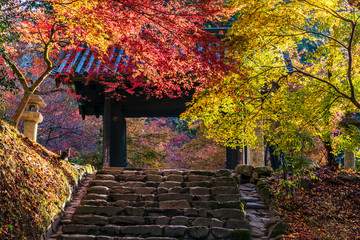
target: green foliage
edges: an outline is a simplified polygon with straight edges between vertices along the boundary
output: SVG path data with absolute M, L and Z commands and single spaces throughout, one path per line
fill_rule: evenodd
M 128 147 L 127 151 L 128 167 L 171 168 L 214 169 L 225 168 L 225 148 L 206 138 L 200 125 L 188 127 L 187 121 L 181 121 L 177 118 L 140 118 L 138 119 L 127 119 L 127 126 L 128 130 L 127 141 Z
M 208 136 L 223 144 L 233 147 L 245 145 L 261 146 L 263 137 L 270 143 L 277 146 L 278 151 L 291 155 L 311 155 L 317 147 L 319 153 L 325 142 L 332 146 L 336 140 L 333 134 L 342 115 L 348 112 L 358 112 L 360 108 L 358 97 L 360 90 L 360 78 L 358 72 L 360 68 L 360 57 L 356 54 L 360 47 L 360 39 L 358 21 L 360 12 L 349 5 L 347 1 L 329 0 L 292 1 L 272 0 L 268 1 L 230 0 L 227 5 L 238 8 L 238 18 L 227 33 L 228 55 L 241 62 L 237 73 L 232 73 L 218 83 L 198 94 L 183 117 L 189 117 L 194 121 L 203 120 Z M 344 136 L 344 143 L 334 145 L 340 149 L 358 140 L 349 135 Z

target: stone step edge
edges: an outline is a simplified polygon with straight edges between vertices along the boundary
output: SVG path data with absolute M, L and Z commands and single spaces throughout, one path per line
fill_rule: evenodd
M 63 209 L 58 215 L 54 217 L 49 225 L 44 232 L 40 235 L 40 240 L 46 240 L 50 239 L 53 234 L 56 234 L 63 219 L 64 218 L 66 209 L 70 204 L 74 197 L 84 184 L 87 178 L 91 177 L 91 179 L 93 179 L 95 175 L 96 172 L 94 172 L 92 167 L 90 168 L 84 165 L 83 170 L 83 171 L 79 178 L 79 179 L 76 184 L 72 186 L 71 190 L 68 192 L 70 193 L 68 198 L 62 203 L 62 209 Z

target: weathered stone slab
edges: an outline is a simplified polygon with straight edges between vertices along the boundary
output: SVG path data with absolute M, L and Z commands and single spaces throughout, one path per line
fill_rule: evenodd
M 134 193 L 141 194 L 151 194 L 155 192 L 156 192 L 156 188 L 152 187 L 137 187 L 139 188 L 134 188 L 133 191 Z
M 184 200 L 174 200 L 172 201 L 165 201 L 159 202 L 159 207 L 162 209 L 173 209 L 171 208 L 179 209 L 190 208 L 188 201 Z
M 126 226 L 121 229 L 121 231 L 123 234 L 140 235 L 145 235 L 158 236 L 162 236 L 162 233 L 163 231 L 161 227 L 157 225 L 142 225 L 140 226 Z
M 210 176 L 214 176 L 215 174 L 215 172 L 214 171 L 200 170 L 191 170 L 187 172 L 189 176 L 190 175 L 197 175 Z
M 187 180 L 191 182 L 192 181 L 211 181 L 212 177 L 211 176 L 195 175 L 188 175 Z
M 160 216 L 156 218 L 155 223 L 159 225 L 168 225 L 169 223 L 171 218 L 169 217 L 164 216 Z
M 171 193 L 167 193 L 163 194 L 159 194 L 158 196 L 158 200 L 161 201 L 178 200 L 182 200 L 191 201 L 193 199 L 193 195 L 187 194 Z
M 158 208 L 159 206 L 159 202 L 155 201 L 142 201 L 140 202 L 133 202 L 132 205 L 134 207 L 145 207 Z
M 77 207 L 75 211 L 75 214 L 80 215 L 90 214 L 106 216 L 113 216 L 118 214 L 122 212 L 123 210 L 123 208 L 112 206 L 83 206 L 81 205 Z
M 223 187 L 213 187 L 211 190 L 212 194 L 215 195 L 234 194 L 238 194 L 239 193 L 239 189 L 236 187 L 225 187 L 221 186 Z
M 132 188 L 128 187 L 120 186 L 113 188 L 110 190 L 110 193 L 114 193 L 123 194 L 132 193 Z
M 188 230 L 191 236 L 196 239 L 206 239 L 209 234 L 209 228 L 204 226 L 192 226 L 194 227 L 189 227 Z
M 235 201 L 240 201 L 241 195 L 239 194 L 225 194 L 217 196 L 216 195 L 215 199 L 220 202 Z
M 94 225 L 100 225 L 100 226 L 108 224 L 108 218 L 103 216 L 93 215 L 74 215 L 72 219 L 72 222 L 76 224 Z
M 102 226 L 100 229 L 100 234 L 103 234 L 107 236 L 118 236 L 120 234 L 120 230 L 122 227 L 120 226 L 108 224 L 109 225 Z M 98 238 L 96 239 L 98 240 Z
M 97 171 L 97 174 L 106 174 L 117 175 L 122 173 L 124 169 L 125 168 L 119 167 L 105 167 Z
M 125 213 L 126 215 L 131 216 L 143 216 L 145 211 L 145 208 L 143 207 L 127 207 L 123 209 L 125 210 Z
M 228 219 L 235 219 L 244 220 L 245 216 L 245 212 L 241 210 L 237 209 L 224 208 L 220 209 L 210 210 L 209 212 L 212 216 L 221 220 Z
M 179 240 L 177 238 L 165 237 L 148 237 L 150 238 L 146 238 L 146 240 Z
M 235 171 L 235 173 L 243 175 L 249 177 L 251 177 L 254 169 L 254 167 L 250 165 L 237 165 L 234 171 Z
M 128 225 L 136 225 L 145 224 L 145 221 L 143 217 L 139 216 L 114 216 L 110 218 L 109 222 L 113 224 Z
M 270 166 L 259 166 L 261 167 L 256 167 L 253 171 L 257 173 L 259 178 L 264 177 L 270 177 L 274 171 L 273 170 Z
M 144 187 L 152 187 L 157 188 L 160 183 L 161 182 L 148 181 L 146 182 L 145 183 Z
M 97 199 L 102 200 L 100 199 L 105 200 L 109 199 L 108 198 L 108 195 L 103 194 L 89 193 L 88 195 L 87 193 L 83 199 L 88 200 L 99 200 Z
M 217 201 L 202 201 L 204 202 L 193 201 L 192 203 L 191 201 L 191 206 L 195 208 L 199 208 L 212 209 L 218 208 L 219 204 L 219 202 Z
M 146 208 L 147 215 L 150 216 L 166 216 L 171 217 L 181 215 L 183 214 L 183 210 L 182 209 L 172 208 L 167 208 L 169 209 L 163 208 Z
M 183 192 L 183 188 L 178 186 L 168 189 L 168 193 L 179 193 Z
M 255 202 L 260 200 L 260 198 L 256 197 L 246 196 L 242 196 L 241 199 L 241 201 L 248 202 Z
M 106 174 L 97 174 L 94 179 L 97 180 L 115 180 L 115 176 L 114 175 Z
M 185 183 L 186 187 L 190 187 L 188 188 L 195 187 L 202 187 L 211 188 L 213 187 L 213 183 L 209 181 L 195 181 L 191 182 L 187 182 Z
M 100 206 L 107 206 L 107 201 L 103 199 L 96 199 L 94 200 L 82 200 L 80 204 L 81 205 L 85 205 Z
M 104 186 L 93 186 L 95 187 L 90 187 L 87 189 L 87 193 L 103 194 L 107 195 L 108 193 L 109 195 L 109 188 Z
M 145 176 L 143 175 L 125 175 L 124 180 L 127 181 L 138 181 L 142 182 L 145 181 Z
M 187 208 L 189 209 L 184 209 L 184 215 L 190 217 L 197 217 L 198 215 L 198 210 L 195 208 Z
M 209 188 L 201 187 L 193 187 L 191 188 L 190 189 L 190 194 L 197 195 L 205 195 L 210 194 L 210 190 Z
M 96 225 L 91 225 L 73 224 L 65 224 L 62 229 L 63 233 L 68 234 L 92 234 L 94 235 L 99 234 L 100 230 L 99 232 L 100 227 Z
M 155 199 L 155 195 L 153 194 L 142 194 L 141 196 L 140 194 L 141 201 L 154 201 Z
M 211 229 L 212 234 L 216 237 L 219 238 L 223 239 L 221 238 L 226 238 L 230 237 L 231 234 L 233 230 L 228 229 L 224 228 L 214 227 Z
M 61 235 L 56 239 L 61 240 L 95 240 L 96 238 L 96 236 L 94 235 L 84 235 L 78 234 L 70 235 L 64 234 L 62 235 Z
M 217 227 L 224 227 L 224 222 L 220 220 L 215 218 L 211 218 L 210 227 L 210 228 Z
M 168 190 L 170 189 L 162 187 L 158 187 L 157 190 L 157 194 L 166 193 L 168 193 Z
M 214 182 L 214 186 L 217 187 L 236 187 L 237 189 L 238 185 L 236 182 L 235 182 L 219 181 L 218 182 Z
M 162 182 L 162 176 L 160 175 L 147 175 L 147 180 L 149 181 L 158 182 Z
M 174 216 L 170 221 L 170 225 L 182 225 L 187 226 L 189 223 L 189 218 L 185 216 Z
M 242 229 L 249 228 L 249 223 L 245 220 L 232 219 L 228 219 L 226 222 L 226 228 L 233 229 Z
M 145 239 L 138 236 L 136 237 L 116 237 L 115 240 L 143 240 Z
M 205 226 L 209 227 L 210 226 L 211 220 L 210 218 L 199 217 L 195 219 L 194 219 L 191 224 L 193 226 Z
M 215 174 L 216 177 L 225 176 L 226 176 L 226 177 L 231 175 L 232 171 L 227 169 L 220 169 L 216 171 Z
M 163 182 L 159 184 L 158 188 L 167 188 L 167 189 L 175 187 L 179 187 L 181 186 L 181 182 L 171 181 L 166 181 L 168 182 Z
M 135 170 L 131 170 L 127 169 L 128 170 L 125 170 L 121 173 L 124 175 L 130 175 L 131 176 L 135 175 L 139 175 L 143 172 Z
M 244 208 L 243 202 L 242 204 L 240 201 L 229 201 L 227 202 L 220 202 L 219 207 L 220 208 L 235 208 L 243 210 Z
M 111 194 L 110 197 L 111 200 L 114 201 L 122 200 L 131 201 L 138 201 L 140 200 L 140 196 L 137 194 Z
M 114 205 L 112 206 L 121 207 L 126 207 L 130 205 L 130 201 L 124 200 L 118 200 L 112 204 Z
M 208 217 L 208 209 L 203 208 L 199 208 L 198 211 L 198 216 L 201 217 Z
M 187 228 L 186 226 L 178 225 L 171 225 L 169 226 L 165 226 L 164 229 L 164 236 L 167 237 L 183 237 L 185 234 L 187 230 Z
M 145 169 L 143 170 L 145 174 L 150 175 L 150 174 L 155 175 L 161 175 L 162 174 L 160 170 L 158 169 Z
M 208 201 L 212 200 L 212 195 L 208 194 L 209 195 L 194 195 L 193 200 L 194 201 Z
M 114 187 L 119 186 L 119 182 L 111 180 L 93 180 L 89 182 L 89 186 L 91 187 L 94 186 L 105 186 L 110 188 Z
M 172 175 L 174 174 L 166 176 L 166 181 L 171 181 L 182 182 L 184 179 L 182 175 Z
M 228 186 L 237 187 L 238 185 L 238 183 L 237 183 L 235 178 L 233 177 L 219 177 L 214 180 L 214 186 Z
M 267 207 L 263 204 L 252 202 L 248 202 L 245 204 L 245 208 L 248 209 L 267 209 Z
M 145 185 L 145 183 L 143 182 L 130 181 L 128 182 L 124 182 L 119 184 L 125 187 L 131 187 L 129 188 L 140 187 L 144 187 Z

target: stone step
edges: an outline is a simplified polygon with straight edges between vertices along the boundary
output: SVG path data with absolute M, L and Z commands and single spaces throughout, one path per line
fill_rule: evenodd
M 241 239 L 241 235 L 251 235 L 252 226 L 263 227 L 256 225 L 256 222 L 249 222 L 250 218 L 246 216 L 244 209 L 259 201 L 254 186 L 250 185 L 239 186 L 236 179 L 232 177 L 232 171 L 223 169 L 215 171 L 199 170 L 167 170 L 145 169 L 105 168 L 99 171 L 94 179 L 90 181 L 87 193 L 76 208 L 70 220 L 63 222 L 62 233 L 58 234 L 58 239 L 94 239 L 98 240 L 141 239 L 157 239 L 161 240 L 184 239 Z
M 242 201 L 247 202 L 256 202 L 260 200 L 260 198 L 258 197 L 244 196 L 242 196 L 241 199 Z
M 245 205 L 245 209 L 262 209 L 266 210 L 267 209 L 266 205 L 265 205 L 261 203 L 251 202 L 247 202 Z
M 217 239 L 239 239 L 231 237 L 235 229 L 231 229 L 219 227 L 193 226 L 188 227 L 183 225 L 136 225 L 119 227 L 121 226 L 107 225 L 101 227 L 93 225 L 70 225 L 63 228 L 63 234 L 57 237 L 57 239 L 107 239 L 129 239 L 120 237 L 117 236 L 122 235 L 128 237 L 133 237 L 151 239 Z

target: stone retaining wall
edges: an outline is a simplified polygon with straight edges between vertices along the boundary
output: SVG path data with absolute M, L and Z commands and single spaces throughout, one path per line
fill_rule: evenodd
M 56 216 L 54 218 L 51 222 L 46 231 L 41 235 L 40 240 L 45 240 L 50 238 L 50 236 L 57 232 L 60 223 L 65 214 L 64 211 L 65 207 L 70 203 L 74 196 L 74 195 L 81 185 L 82 181 L 85 177 L 89 175 L 93 172 L 93 168 L 90 165 L 82 166 L 79 165 L 79 169 L 80 173 L 79 172 L 79 177 L 75 183 L 72 187 L 69 193 L 69 197 L 63 202 L 62 207 L 62 211 Z

